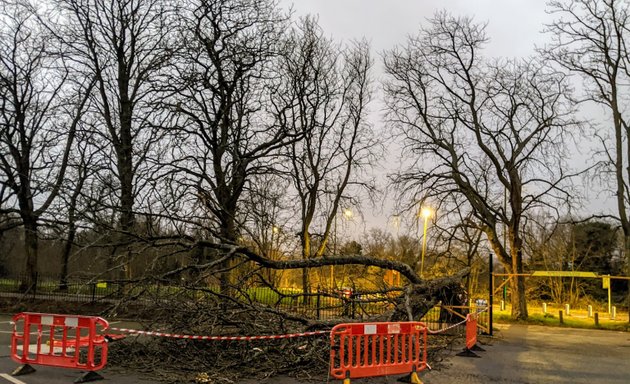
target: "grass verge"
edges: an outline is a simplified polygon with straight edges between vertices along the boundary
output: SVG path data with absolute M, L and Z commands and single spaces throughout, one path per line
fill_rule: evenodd
M 509 323 L 528 324 L 548 326 L 591 329 L 598 329 L 620 331 L 630 331 L 630 324 L 626 321 L 615 321 L 601 318 L 597 326 L 592 318 L 564 316 L 563 323 L 560 324 L 559 317 L 548 313 L 547 314 L 537 313 L 530 314 L 528 320 L 513 320 L 508 313 L 503 313 L 494 313 L 493 321 L 501 323 Z

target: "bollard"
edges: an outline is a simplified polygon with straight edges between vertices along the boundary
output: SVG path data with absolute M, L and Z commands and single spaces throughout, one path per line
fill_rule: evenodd
M 588 315 L 589 319 L 591 317 L 593 317 L 593 310 L 592 305 L 588 305 Z
M 542 308 L 543 314 L 547 314 L 547 303 L 542 303 Z
M 570 316 L 570 306 L 569 304 L 565 304 L 565 311 L 567 316 Z
M 612 306 L 612 309 L 610 318 L 611 320 L 615 320 L 616 318 L 616 307 L 614 306 Z
M 563 324 L 563 311 L 561 310 L 559 310 L 559 323 L 562 324 Z
M 598 327 L 599 327 L 599 318 L 598 313 L 596 313 L 594 314 L 594 318 L 595 326 Z
M 501 300 L 500 305 L 501 311 L 505 311 L 506 309 L 505 305 L 505 301 L 503 300 Z

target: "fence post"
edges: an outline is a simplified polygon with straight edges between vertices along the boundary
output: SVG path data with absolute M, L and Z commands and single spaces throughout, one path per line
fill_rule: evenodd
M 34 297 L 37 293 L 37 289 L 39 278 L 39 273 L 37 272 L 35 272 L 35 278 L 33 286 L 33 295 Z
M 561 310 L 559 310 L 559 323 L 562 324 L 563 324 L 563 311 Z
M 565 309 L 567 317 L 568 316 L 570 316 L 570 304 L 565 304 Z
M 611 316 L 610 318 L 611 320 L 615 320 L 616 318 L 616 306 L 612 306 Z
M 95 301 L 96 289 L 97 284 L 98 283 L 94 282 L 92 284 L 92 290 L 91 295 L 92 293 L 91 302 L 92 303 L 96 302 Z
M 598 313 L 596 313 L 594 314 L 594 318 L 595 326 L 598 327 L 599 327 L 599 317 Z
M 320 320 L 321 308 L 321 292 L 318 288 L 316 300 L 316 316 L 318 320 Z
M 547 314 L 547 303 L 542 303 L 542 306 L 543 314 Z
M 588 308 L 588 317 L 593 317 L 593 310 L 592 305 L 588 305 L 587 310 Z
M 356 313 L 356 300 L 357 296 L 353 293 L 350 298 L 351 302 L 351 311 L 352 309 L 351 318 L 354 319 L 355 319 Z

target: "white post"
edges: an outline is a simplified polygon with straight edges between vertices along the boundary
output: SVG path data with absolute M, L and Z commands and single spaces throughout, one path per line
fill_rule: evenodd
M 542 308 L 543 314 L 547 314 L 547 303 L 542 303 Z
M 570 306 L 569 304 L 565 304 L 565 311 L 567 316 L 570 316 Z
M 500 305 L 501 311 L 505 311 L 505 301 L 503 300 L 501 300 Z
M 588 316 L 589 318 L 593 317 L 593 310 L 592 305 L 588 305 Z
M 612 309 L 610 318 L 611 320 L 615 320 L 616 316 L 616 306 L 612 306 Z

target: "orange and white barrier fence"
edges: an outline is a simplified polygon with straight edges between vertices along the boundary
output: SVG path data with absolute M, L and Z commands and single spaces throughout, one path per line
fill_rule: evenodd
M 76 369 L 88 372 L 82 378 L 77 379 L 77 383 L 95 380 L 103 377 L 94 372 L 106 367 L 108 348 L 107 339 L 100 333 L 108 328 L 108 322 L 101 317 L 34 313 L 19 313 L 13 317 L 13 330 L 11 340 L 11 359 L 23 365 L 15 371 L 14 375 L 24 374 L 34 372 L 34 370 L 30 365 L 40 365 L 63 368 Z
M 471 351 L 484 350 L 477 346 L 477 314 L 468 314 L 462 322 L 437 331 L 430 331 L 424 322 L 387 322 L 339 324 L 330 331 L 318 331 L 277 335 L 247 336 L 206 336 L 147 331 L 124 328 L 110 328 L 108 322 L 101 317 L 34 313 L 20 313 L 13 317 L 13 330 L 11 340 L 11 359 L 23 365 L 12 374 L 17 375 L 33 372 L 31 364 L 88 371 L 85 375 L 74 382 L 79 383 L 102 379 L 96 372 L 106 366 L 108 353 L 108 341 L 124 337 L 122 334 L 104 335 L 104 331 L 109 329 L 123 333 L 181 339 L 217 341 L 245 341 L 282 339 L 317 336 L 330 333 L 330 374 L 332 378 L 342 380 L 344 384 L 350 384 L 350 379 L 403 374 L 409 374 L 409 383 L 422 384 L 418 373 L 430 367 L 427 363 L 428 334 L 438 334 L 466 323 L 466 348 L 458 355 L 480 357 Z
M 350 384 L 350 379 L 399 374 L 410 374 L 410 383 L 421 384 L 417 373 L 427 368 L 427 329 L 425 324 L 420 322 L 382 322 L 380 323 L 364 323 L 340 324 L 334 327 L 331 332 L 330 374 L 333 378 L 343 380 L 345 384 Z
M 477 321 L 477 313 L 473 314 L 468 314 L 466 318 L 466 340 L 465 347 L 463 351 L 457 354 L 458 356 L 471 357 L 481 357 L 473 352 L 475 351 L 486 351 L 477 345 L 477 334 L 478 330 Z

